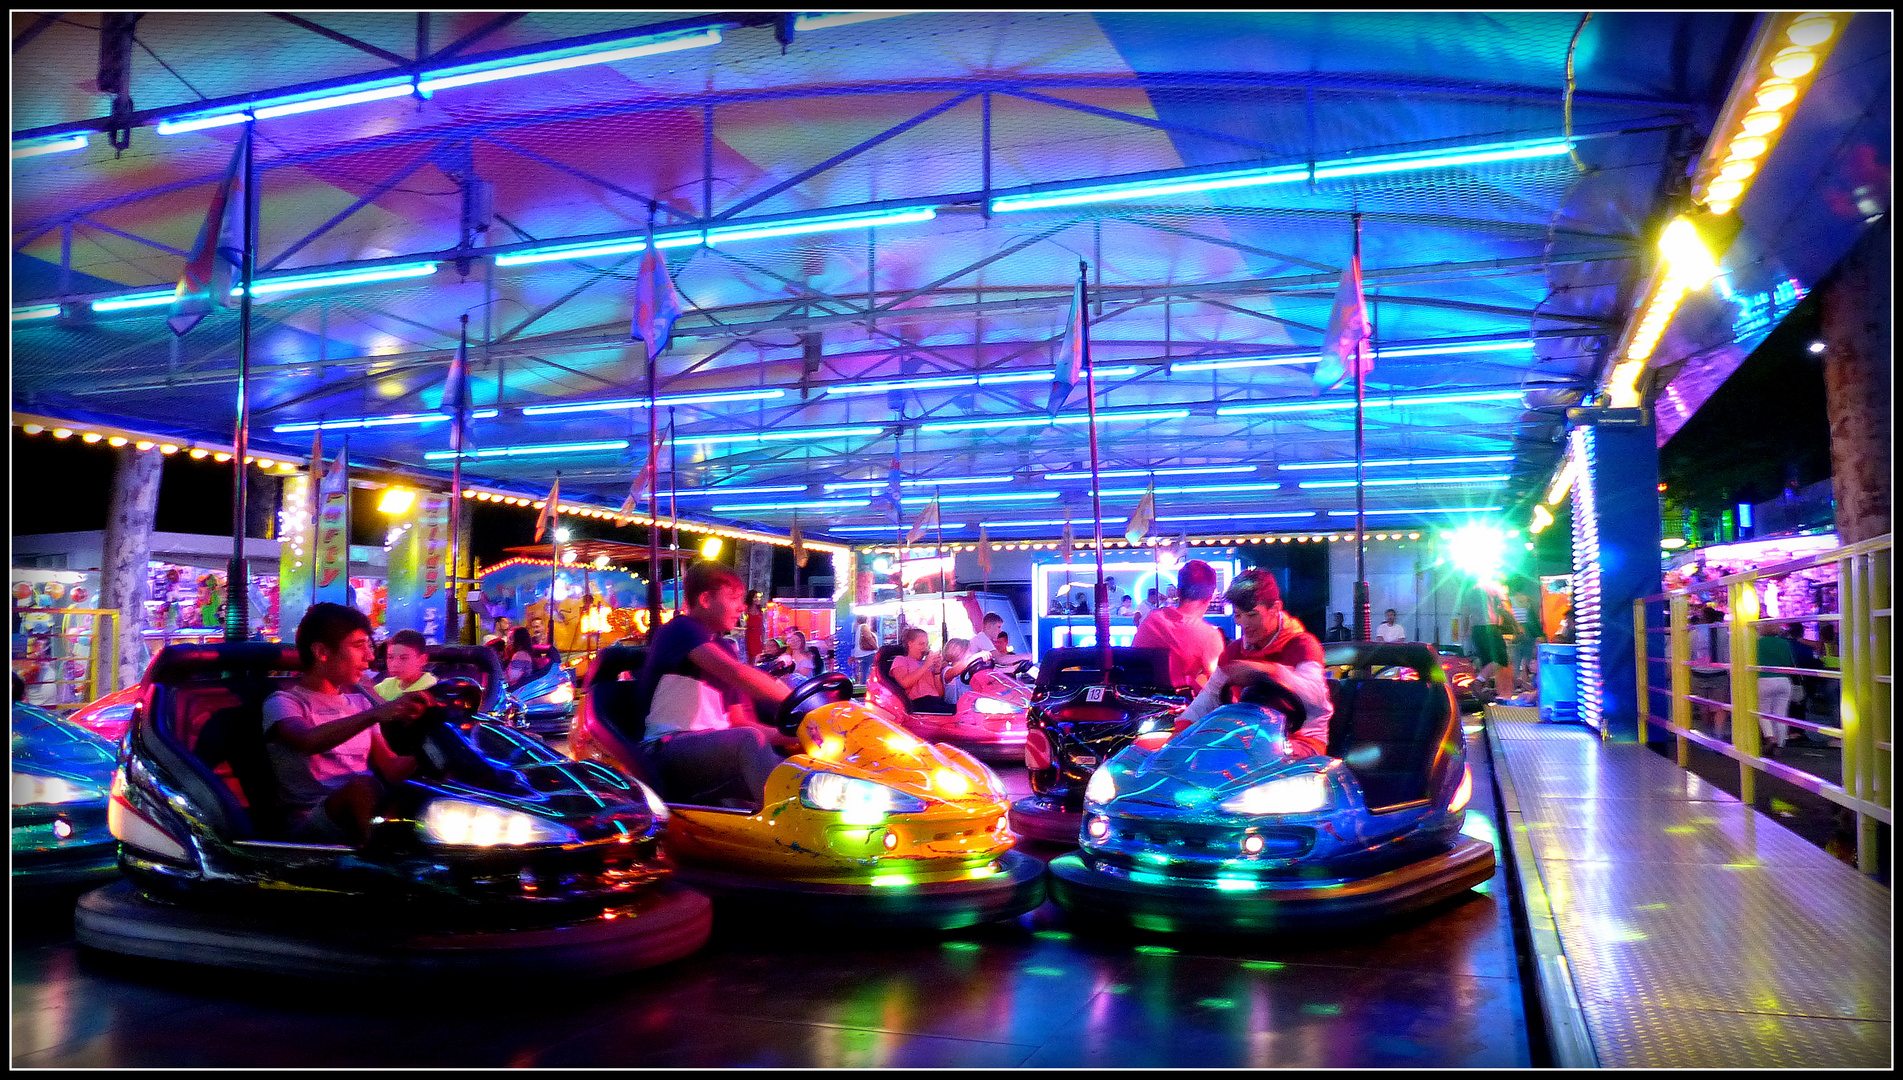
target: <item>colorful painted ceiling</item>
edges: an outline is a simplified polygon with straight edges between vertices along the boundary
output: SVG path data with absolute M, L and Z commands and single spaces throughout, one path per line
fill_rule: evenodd
M 797 504 L 805 528 L 854 539 L 893 535 L 877 496 L 897 455 L 908 506 L 941 493 L 948 535 L 1052 536 L 1065 514 L 1088 515 L 1088 430 L 1081 387 L 1055 417 L 1046 411 L 1053 361 L 1082 264 L 1086 284 L 1107 516 L 1121 518 L 1153 483 L 1163 532 L 1342 526 L 1352 508 L 1353 388 L 1318 389 L 1311 374 L 1357 220 L 1377 352 L 1365 421 L 1371 524 L 1427 523 L 1450 511 L 1521 504 L 1553 469 L 1565 409 L 1593 387 L 1661 220 L 1723 103 L 1753 18 L 1725 13 L 1393 13 L 993 13 L 958 10 L 852 20 L 757 13 L 145 13 L 129 31 L 130 146 L 117 152 L 97 125 L 113 101 L 98 91 L 102 15 L 14 13 L 14 409 L 228 443 L 238 371 L 238 308 L 220 309 L 180 339 L 166 327 L 168 296 L 251 109 L 256 115 L 258 281 L 251 342 L 252 442 L 263 452 L 305 455 L 317 423 L 362 461 L 447 475 L 448 428 L 436 411 L 465 313 L 477 409 L 469 477 L 500 489 L 539 494 L 559 468 L 565 495 L 616 506 L 647 455 L 646 348 L 629 336 L 643 232 L 653 222 L 685 309 L 656 374 L 684 511 L 785 529 Z M 84 149 L 19 155 L 90 128 Z

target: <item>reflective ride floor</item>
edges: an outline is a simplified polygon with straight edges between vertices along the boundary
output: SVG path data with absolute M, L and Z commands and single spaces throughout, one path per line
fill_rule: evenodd
M 720 927 L 706 950 L 673 965 L 600 981 L 499 986 L 332 983 L 232 973 L 80 951 L 70 931 L 70 908 L 14 912 L 12 1062 L 17 1067 L 722 1066 L 1509 1067 L 1533 1064 L 1503 871 L 1484 886 L 1448 904 L 1392 923 L 1286 941 L 1148 936 L 1118 939 L 1073 935 L 1051 902 L 1018 921 L 940 935 L 817 938 L 794 926 Z M 1473 739 L 1475 781 L 1468 831 L 1492 841 L 1497 821 L 1484 740 Z M 1022 769 L 1005 774 L 1014 789 L 1024 786 Z

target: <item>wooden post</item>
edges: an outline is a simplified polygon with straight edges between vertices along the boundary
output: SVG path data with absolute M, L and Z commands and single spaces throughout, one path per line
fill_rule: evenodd
M 156 449 L 140 451 L 128 446 L 119 450 L 114 476 L 102 557 L 101 606 L 118 611 L 117 654 L 114 658 L 115 688 L 136 684 L 140 680 L 149 657 L 142 633 L 146 626 L 144 600 L 148 599 L 150 548 L 164 458 Z

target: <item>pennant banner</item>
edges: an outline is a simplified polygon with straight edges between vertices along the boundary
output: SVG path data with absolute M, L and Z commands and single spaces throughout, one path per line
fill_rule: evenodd
M 470 410 L 466 327 L 450 366 L 439 410 L 451 416 L 450 433 L 450 450 L 457 452 L 467 452 L 475 448 L 468 431 Z
M 682 313 L 681 303 L 667 270 L 665 258 L 655 243 L 651 223 L 647 236 L 647 246 L 638 272 L 631 335 L 645 343 L 650 360 L 665 350 L 671 338 L 671 328 Z
M 983 574 L 987 577 L 992 569 L 992 547 L 988 537 L 985 525 L 981 523 L 979 527 L 979 539 L 977 549 L 977 562 Z
M 1124 535 L 1129 544 L 1136 545 L 1147 535 L 1154 521 L 1155 513 L 1153 487 L 1147 490 L 1125 524 Z
M 197 325 L 210 311 L 212 303 L 232 307 L 233 272 L 241 269 L 243 257 L 245 196 L 243 166 L 252 131 L 248 123 L 234 148 L 231 161 L 214 194 L 204 223 L 175 287 L 175 294 L 167 321 L 174 333 L 181 336 Z
M 927 530 L 936 528 L 939 522 L 939 505 L 937 497 L 934 497 L 913 525 L 907 536 L 905 543 L 909 546 L 917 543 Z
M 1332 390 L 1359 373 L 1364 377 L 1373 371 L 1373 358 L 1366 345 L 1369 329 L 1362 291 L 1360 260 L 1357 253 L 1343 273 L 1330 315 L 1321 349 L 1321 359 L 1314 371 L 1313 378 L 1316 385 L 1326 390 Z
M 809 556 L 803 540 L 803 534 L 799 520 L 797 511 L 795 511 L 790 531 L 791 547 L 796 566 L 803 569 L 807 566 Z
M 282 515 L 278 538 L 280 542 L 279 605 L 279 626 L 293 633 L 309 605 L 313 575 L 314 530 L 313 509 L 316 487 L 311 474 L 286 476 L 282 490 Z
M 1061 409 L 1076 384 L 1083 379 L 1084 367 L 1088 360 L 1088 333 L 1086 300 L 1082 264 L 1074 287 L 1072 303 L 1065 330 L 1056 348 L 1054 377 L 1046 410 L 1054 415 Z
M 558 511 L 560 479 L 558 475 L 551 488 L 544 507 L 537 519 L 534 536 L 532 542 L 539 543 L 543 541 L 545 536 L 553 536 Z
M 1069 511 L 1067 508 L 1064 527 L 1059 547 L 1064 561 L 1067 564 L 1071 562 L 1075 545 L 1072 524 Z

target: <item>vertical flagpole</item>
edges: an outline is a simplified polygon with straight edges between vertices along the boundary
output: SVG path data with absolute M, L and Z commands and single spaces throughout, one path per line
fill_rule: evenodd
M 559 524 L 559 481 L 561 473 L 557 470 L 549 501 L 547 505 L 549 539 L 551 546 L 551 590 L 547 605 L 547 645 L 554 646 L 554 628 L 558 607 L 560 555 Z
M 672 562 L 676 592 L 676 615 L 684 612 L 684 580 L 682 571 L 677 499 L 677 451 L 674 407 L 670 406 L 669 412 L 668 439 L 670 454 L 670 517 L 672 521 Z
M 254 233 L 255 188 L 253 170 L 255 141 L 251 138 L 255 121 L 246 121 L 243 161 L 243 250 L 241 254 L 241 285 L 237 403 L 233 459 L 233 552 L 228 568 L 225 640 L 242 642 L 248 638 L 248 582 L 244 549 L 246 518 L 249 392 L 248 379 L 255 238 Z M 216 249 L 218 222 L 212 222 L 212 244 Z M 212 297 L 215 302 L 229 298 Z M 213 275 L 214 289 L 218 277 Z
M 1356 392 L 1355 429 L 1356 505 L 1356 580 L 1354 589 L 1355 639 L 1359 641 L 1371 640 L 1369 585 L 1367 581 L 1365 561 L 1364 417 L 1366 357 L 1371 348 L 1372 328 L 1366 336 L 1358 336 L 1356 344 L 1355 380 Z M 1354 231 L 1354 261 L 1358 289 L 1360 284 L 1361 227 L 1362 213 L 1353 214 Z M 1364 300 L 1363 304 L 1364 318 L 1366 309 Z
M 941 633 L 941 649 L 949 644 L 949 631 L 945 605 L 946 593 L 946 579 L 949 572 L 948 568 L 940 569 L 939 610 Z M 939 490 L 935 485 L 933 504 L 935 539 L 934 563 L 938 563 L 943 558 L 942 513 L 939 503 Z
M 321 511 L 324 498 L 322 481 L 318 475 L 324 471 L 321 444 L 321 426 L 320 433 L 314 443 L 317 452 L 314 458 L 311 474 L 310 497 L 312 507 L 311 518 L 312 529 L 310 593 L 307 607 L 318 602 L 319 540 L 321 533 Z M 283 630 L 280 626 L 280 638 Z
M 461 519 L 462 466 L 465 443 L 465 420 L 464 399 L 467 395 L 461 387 L 456 387 L 457 398 L 454 404 L 455 412 L 452 418 L 453 459 L 448 554 L 448 572 L 444 577 L 449 589 L 448 612 L 445 622 L 444 641 L 447 645 L 460 643 L 460 631 L 457 574 L 459 566 L 459 538 Z M 461 315 L 461 335 L 458 356 L 464 358 L 465 364 L 462 376 L 466 384 L 468 376 L 466 361 L 468 312 Z
M 1089 346 L 1089 322 L 1086 305 L 1085 311 L 1080 313 L 1080 329 L 1083 345 L 1087 397 L 1094 541 L 1096 560 L 1096 578 L 1093 607 L 1096 634 L 1100 650 L 1104 685 L 1110 685 L 1112 673 L 1109 614 L 1106 609 L 1107 589 L 1105 579 L 1101 514 L 1098 443 L 1095 422 L 1094 367 Z M 1088 273 L 1087 264 L 1079 260 L 1080 282 Z
M 348 448 L 348 434 L 343 440 L 337 467 L 341 471 L 342 505 L 342 562 L 343 588 L 346 604 L 352 607 L 355 603 L 355 595 L 350 585 L 350 542 L 352 520 L 350 494 Z
M 661 591 L 660 533 L 658 513 L 657 410 L 655 403 L 656 389 L 656 362 L 651 342 L 648 346 L 647 386 L 649 426 L 648 439 L 649 486 L 648 499 L 650 509 L 649 578 L 648 594 L 649 632 L 648 640 L 651 645 L 660 627 L 662 602 Z

